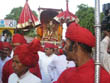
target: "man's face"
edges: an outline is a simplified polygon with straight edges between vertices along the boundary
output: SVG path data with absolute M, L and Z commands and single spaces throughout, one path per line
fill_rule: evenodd
M 9 48 L 3 48 L 3 52 L 8 56 L 10 56 L 11 52 Z
M 22 44 L 21 43 L 14 43 L 12 44 L 13 50 L 18 46 Z
M 68 61 L 70 61 L 75 60 L 75 55 L 74 50 L 70 51 L 70 48 L 71 42 L 68 38 L 65 43 L 64 50 L 64 52 Z
M 16 55 L 14 56 L 13 57 L 13 61 L 12 66 L 13 68 L 15 73 L 19 76 L 23 75 L 26 71 L 27 69 L 27 67 L 21 63 L 17 55 Z
M 5 60 L 6 56 L 7 58 L 7 53 L 4 52 L 4 50 L 0 50 L 0 56 L 2 60 Z
M 3 50 L 0 50 L 0 58 L 2 56 L 3 52 Z
M 45 48 L 45 52 L 47 56 L 49 56 L 54 52 L 53 49 L 49 48 Z

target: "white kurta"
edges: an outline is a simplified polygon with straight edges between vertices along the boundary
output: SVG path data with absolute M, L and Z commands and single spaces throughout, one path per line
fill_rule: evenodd
M 7 37 L 3 36 L 1 38 L 2 43 L 3 42 L 8 42 L 10 41 L 9 36 L 7 39 L 5 38 Z M 5 41 L 5 40 L 5 39 L 7 40 Z
M 0 83 L 2 83 L 1 79 L 0 78 Z
M 4 65 L 10 58 L 8 57 L 6 57 L 5 60 L 1 60 L 1 57 L 0 60 L 0 79 L 2 79 L 2 69 Z
M 101 48 L 100 61 L 102 66 L 110 73 L 110 54 L 107 53 L 108 46 L 110 41 L 110 39 L 107 35 L 101 42 L 101 47 L 99 48 Z
M 49 64 L 48 69 L 49 74 L 51 78 L 52 82 L 57 81 L 58 78 L 62 72 L 66 69 L 70 67 L 75 67 L 75 63 L 72 61 L 68 61 L 66 60 L 66 56 L 65 55 L 62 55 L 55 57 L 53 61 Z
M 4 36 L 1 36 L 1 41 L 4 42 L 5 38 Z
M 53 54 L 49 56 L 48 56 L 44 53 L 39 51 L 38 53 L 39 57 L 39 64 L 42 77 L 42 83 L 51 83 L 51 79 L 48 73 L 48 66 L 54 58 L 54 57 L 58 55 Z
M 10 56 L 10 58 L 13 58 L 14 52 L 12 49 Z
M 27 72 L 19 78 L 17 75 L 17 74 L 14 73 L 9 76 L 8 83 L 42 83 L 41 80 L 42 79 L 40 79 L 34 75 L 30 72 L 29 71 Z

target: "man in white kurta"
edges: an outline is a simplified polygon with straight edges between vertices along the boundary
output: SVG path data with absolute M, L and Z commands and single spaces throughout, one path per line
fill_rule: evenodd
M 40 79 L 36 76 L 31 73 L 32 72 L 27 71 L 25 74 L 20 77 L 16 76 L 18 75 L 14 73 L 10 75 L 8 82 L 9 83 L 42 83 Z
M 66 60 L 66 56 L 65 55 L 62 55 L 54 57 L 53 61 L 48 65 L 48 71 L 51 78 L 51 80 L 52 82 L 57 81 L 58 78 L 62 72 L 66 69 L 71 67 L 75 67 L 75 63 L 72 61 L 68 61 Z
M 22 44 L 24 45 L 17 46 L 14 51 L 14 55 L 12 61 L 12 66 L 14 71 L 15 72 L 11 74 L 8 79 L 8 83 L 42 83 L 40 78 L 39 78 L 31 73 L 29 70 L 30 68 L 34 68 L 38 62 L 38 57 L 35 53 L 34 55 L 33 49 L 32 51 L 30 45 L 26 44 Z
M 39 64 L 42 77 L 42 83 L 51 83 L 51 79 L 48 72 L 48 66 L 54 58 L 54 57 L 58 55 L 53 54 L 49 56 L 48 56 L 44 53 L 39 51 L 38 53 L 39 57 Z
M 110 55 L 107 51 L 110 41 L 110 37 L 108 36 L 106 36 L 101 42 L 101 47 L 100 60 L 102 66 L 110 73 Z

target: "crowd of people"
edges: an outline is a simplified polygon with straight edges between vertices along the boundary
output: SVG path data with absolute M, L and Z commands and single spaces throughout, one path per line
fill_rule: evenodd
M 62 44 L 62 49 L 61 47 L 60 50 L 58 46 L 51 43 L 46 42 L 43 48 L 40 42 L 37 38 L 33 39 L 34 40 L 29 43 L 27 43 L 27 42 L 23 35 L 19 34 L 14 34 L 12 38 L 12 42 L 2 41 L 0 43 L 0 83 L 94 83 L 95 77 L 95 69 L 94 58 L 92 58 L 96 55 L 92 55 L 95 53 L 92 53 L 94 48 L 95 48 L 96 40 L 95 36 L 87 29 L 83 27 L 82 27 L 74 22 L 73 22 L 67 26 L 66 37 L 65 43 Z M 100 76 L 100 83 L 110 83 L 110 66 L 109 62 L 110 56 L 107 50 L 110 42 L 110 33 L 106 31 L 105 32 L 105 37 L 101 42 L 100 63 L 101 61 Z

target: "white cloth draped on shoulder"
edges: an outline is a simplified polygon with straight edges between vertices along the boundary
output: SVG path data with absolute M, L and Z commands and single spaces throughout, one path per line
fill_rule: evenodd
M 41 80 L 42 79 L 40 79 L 31 73 L 32 72 L 27 71 L 26 73 L 19 78 L 17 75 L 17 74 L 14 73 L 9 76 L 8 83 L 42 83 Z

